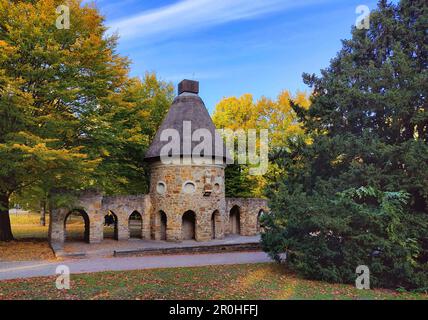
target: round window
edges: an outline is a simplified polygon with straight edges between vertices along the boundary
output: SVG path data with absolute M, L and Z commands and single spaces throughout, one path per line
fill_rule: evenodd
M 196 191 L 196 187 L 195 183 L 194 183 L 190 181 L 185 183 L 184 182 L 183 188 L 183 192 L 186 193 L 190 194 L 195 192 Z
M 157 193 L 162 194 L 164 194 L 166 191 L 166 184 L 163 182 L 158 182 L 157 187 L 156 185 L 156 189 Z

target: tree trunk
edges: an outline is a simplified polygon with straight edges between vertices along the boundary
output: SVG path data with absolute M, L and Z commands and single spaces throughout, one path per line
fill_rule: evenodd
M 41 209 L 40 224 L 42 226 L 46 226 L 46 201 L 42 201 L 41 205 Z
M 9 211 L 9 198 L 8 194 L 0 193 L 0 241 L 10 241 L 14 240 L 14 238 L 12 233 L 10 220 Z

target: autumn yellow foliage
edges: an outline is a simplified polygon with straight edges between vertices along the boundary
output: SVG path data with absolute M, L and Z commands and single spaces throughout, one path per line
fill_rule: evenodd
M 300 122 L 296 113 L 292 107 L 292 102 L 305 109 L 309 109 L 311 104 L 309 97 L 305 92 L 299 92 L 294 96 L 288 91 L 284 89 L 275 100 L 265 97 L 255 100 L 252 94 L 245 94 L 240 97 L 231 97 L 225 98 L 217 104 L 213 117 L 213 121 L 218 129 L 230 129 L 234 131 L 241 130 L 246 131 L 252 129 L 260 130 L 265 129 L 269 131 L 269 151 L 276 149 L 288 147 L 289 141 L 300 137 L 310 144 L 310 140 L 305 134 L 302 123 Z M 277 176 L 285 173 L 274 165 L 270 163 L 268 173 L 264 176 L 250 176 L 246 177 L 251 181 L 252 188 L 251 192 L 253 196 L 261 197 L 269 176 Z M 248 175 L 248 168 L 242 168 L 242 174 Z
M 217 128 L 225 128 L 233 130 L 241 129 L 245 131 L 251 129 L 265 129 L 269 130 L 269 144 L 270 148 L 281 147 L 287 146 L 287 139 L 299 136 L 304 136 L 304 131 L 302 125 L 298 120 L 297 114 L 292 108 L 290 101 L 292 101 L 301 107 L 307 109 L 310 107 L 310 100 L 307 94 L 299 91 L 294 97 L 287 90 L 283 90 L 278 96 L 276 100 L 263 97 L 255 101 L 252 94 L 245 94 L 240 97 L 233 97 L 225 98 L 217 104 L 213 116 L 213 120 Z

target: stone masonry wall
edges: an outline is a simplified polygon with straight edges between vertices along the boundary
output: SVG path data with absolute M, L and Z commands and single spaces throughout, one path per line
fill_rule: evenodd
M 167 216 L 166 235 L 166 241 L 182 241 L 182 220 L 184 213 L 190 210 L 195 213 L 195 240 L 200 241 L 208 241 L 213 238 L 220 239 L 231 233 L 230 212 L 236 206 L 239 212 L 240 235 L 245 236 L 252 236 L 258 233 L 258 219 L 261 211 L 268 213 L 267 200 L 259 199 L 225 198 L 224 171 L 224 166 L 177 166 L 156 164 L 152 168 L 150 195 L 103 197 L 100 193 L 87 192 L 82 194 L 73 209 L 59 208 L 52 211 L 49 228 L 49 237 L 51 242 L 60 243 L 65 242 L 65 219 L 72 211 L 77 210 L 87 217 L 88 226 L 88 242 L 97 244 L 103 240 L 103 233 L 104 217 L 110 210 L 117 216 L 118 240 L 128 240 L 130 235 L 129 226 L 129 217 L 135 210 L 142 215 L 142 239 L 161 240 L 161 221 L 159 212 L 163 211 Z M 194 192 L 186 193 L 185 188 L 186 182 L 192 182 L 195 186 Z M 158 190 L 158 183 L 164 184 L 165 189 Z
M 129 223 L 129 218 L 134 211 L 137 211 L 142 217 L 142 222 L 143 226 L 141 235 L 142 239 L 150 239 L 150 197 L 146 195 L 140 195 L 136 196 L 117 196 L 104 198 L 102 202 L 102 209 L 104 216 L 110 211 L 116 215 L 118 222 L 118 240 L 127 240 L 130 238 Z
M 198 241 L 208 241 L 212 239 L 212 217 L 214 212 L 218 211 L 215 221 L 216 225 L 215 228 L 216 238 L 224 238 L 224 222 L 226 219 L 226 208 L 224 178 L 224 165 L 164 165 L 159 162 L 151 166 L 151 185 L 150 190 L 153 218 L 161 211 L 165 212 L 167 219 L 166 235 L 167 241 L 182 241 L 182 218 L 184 213 L 190 210 L 194 212 L 196 216 L 196 222 L 195 239 Z M 159 225 L 159 219 L 154 218 L 154 228 L 152 234 L 155 239 L 160 239 Z M 194 192 L 186 193 L 185 185 L 190 182 L 194 184 L 195 188 Z M 208 190 L 212 190 L 210 194 L 205 193 Z M 159 188 L 159 185 L 164 186 Z
M 61 208 L 53 210 L 49 228 L 49 237 L 51 242 L 63 243 L 65 240 L 65 220 L 72 211 L 79 211 L 82 215 L 87 217 L 89 224 L 89 243 L 100 243 L 103 239 L 104 216 L 110 211 L 114 213 L 117 218 L 118 240 L 128 240 L 130 235 L 129 232 L 129 217 L 136 210 L 142 217 L 143 226 L 141 235 L 143 239 L 150 239 L 150 215 L 151 209 L 150 198 L 148 195 L 128 196 L 104 197 L 100 194 L 88 192 L 90 193 L 84 193 L 79 197 L 79 201 L 71 208 Z
M 104 216 L 102 213 L 102 200 L 103 198 L 101 194 L 90 192 L 86 192 L 81 195 L 73 208 L 60 208 L 52 210 L 49 226 L 49 238 L 50 242 L 63 243 L 65 240 L 65 220 L 70 213 L 76 210 L 81 212 L 83 216 L 86 215 L 89 225 L 89 243 L 98 243 L 102 241 L 103 237 L 103 230 Z
M 231 233 L 230 227 L 230 223 L 229 219 L 232 208 L 236 206 L 239 208 L 240 218 L 240 227 L 242 236 L 253 236 L 258 234 L 257 226 L 258 224 L 258 219 L 261 212 L 268 213 L 269 211 L 267 203 L 267 200 L 263 199 L 247 198 L 226 198 L 226 209 L 229 214 L 227 214 L 226 225 L 226 235 Z

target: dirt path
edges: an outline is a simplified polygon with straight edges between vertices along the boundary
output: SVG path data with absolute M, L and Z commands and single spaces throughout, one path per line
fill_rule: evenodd
M 120 271 L 160 268 L 186 267 L 214 265 L 242 264 L 271 262 L 270 258 L 264 252 L 241 252 L 237 253 L 206 254 L 153 256 L 114 258 L 101 258 L 74 260 L 68 260 L 53 262 L 48 261 L 16 262 L 0 262 L 0 280 L 39 277 L 56 275 L 56 268 L 60 265 L 65 265 L 69 267 L 71 274 L 100 272 L 105 271 Z

